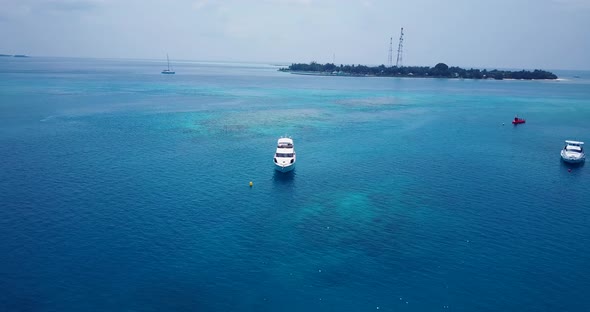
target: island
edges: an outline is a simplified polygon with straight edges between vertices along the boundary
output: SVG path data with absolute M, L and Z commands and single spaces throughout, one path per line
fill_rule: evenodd
M 323 65 L 312 61 L 310 64 L 298 63 L 294 63 L 287 67 L 280 68 L 279 71 L 307 75 L 370 77 L 408 77 L 431 78 L 447 78 L 470 79 L 494 79 L 498 80 L 509 79 L 532 80 L 553 80 L 559 78 L 554 74 L 548 71 L 540 70 L 529 71 L 523 70 L 519 71 L 476 69 L 464 69 L 456 66 L 450 67 L 443 63 L 438 63 L 434 67 L 422 66 L 392 66 L 388 67 L 383 65 L 372 67 L 361 65 L 343 65 L 337 66 L 332 63 L 327 63 Z

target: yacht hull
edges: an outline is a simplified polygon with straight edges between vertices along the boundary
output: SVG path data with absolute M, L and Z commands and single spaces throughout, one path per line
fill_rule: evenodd
M 566 155 L 562 150 L 561 154 L 561 158 L 564 162 L 574 164 L 581 163 L 585 161 L 585 155 L 583 154 L 580 156 L 570 156 Z
M 295 167 L 295 164 L 290 164 L 286 166 L 282 166 L 278 164 L 275 163 L 274 167 L 275 169 L 276 170 L 280 172 L 288 172 L 292 171 Z

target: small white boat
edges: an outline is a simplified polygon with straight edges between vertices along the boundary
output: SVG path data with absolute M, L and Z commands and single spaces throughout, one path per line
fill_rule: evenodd
M 564 142 L 566 143 L 565 147 L 561 151 L 561 157 L 564 162 L 571 163 L 580 163 L 585 161 L 585 154 L 583 148 L 584 142 L 567 140 Z
M 296 154 L 294 149 L 293 140 L 290 138 L 284 137 L 278 138 L 277 146 L 274 158 L 275 170 L 282 172 L 288 172 L 294 169 L 296 161 Z

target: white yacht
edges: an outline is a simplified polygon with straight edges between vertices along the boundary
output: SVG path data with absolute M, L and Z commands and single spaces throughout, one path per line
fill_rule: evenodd
M 563 161 L 570 163 L 582 163 L 585 159 L 585 154 L 583 148 L 584 142 L 567 140 L 564 142 L 566 143 L 565 147 L 561 151 L 561 157 Z
M 294 169 L 296 161 L 296 154 L 294 149 L 293 140 L 290 138 L 282 137 L 278 139 L 276 151 L 274 158 L 275 168 L 277 171 L 284 172 L 288 172 Z

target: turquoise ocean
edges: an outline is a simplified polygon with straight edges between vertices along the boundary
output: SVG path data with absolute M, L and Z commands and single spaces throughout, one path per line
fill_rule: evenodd
M 275 64 L 173 62 L 177 75 L 160 75 L 166 64 L 162 61 L 55 58 L 0 58 L 0 311 L 590 311 L 590 168 L 561 163 L 559 153 L 566 138 L 590 142 L 590 72 L 555 71 L 560 81 L 515 81 L 306 76 L 278 72 Z M 276 141 L 282 134 L 294 138 L 298 167 L 290 174 L 279 174 L 272 169 Z M 509 124 L 516 114 L 528 121 L 523 126 Z

